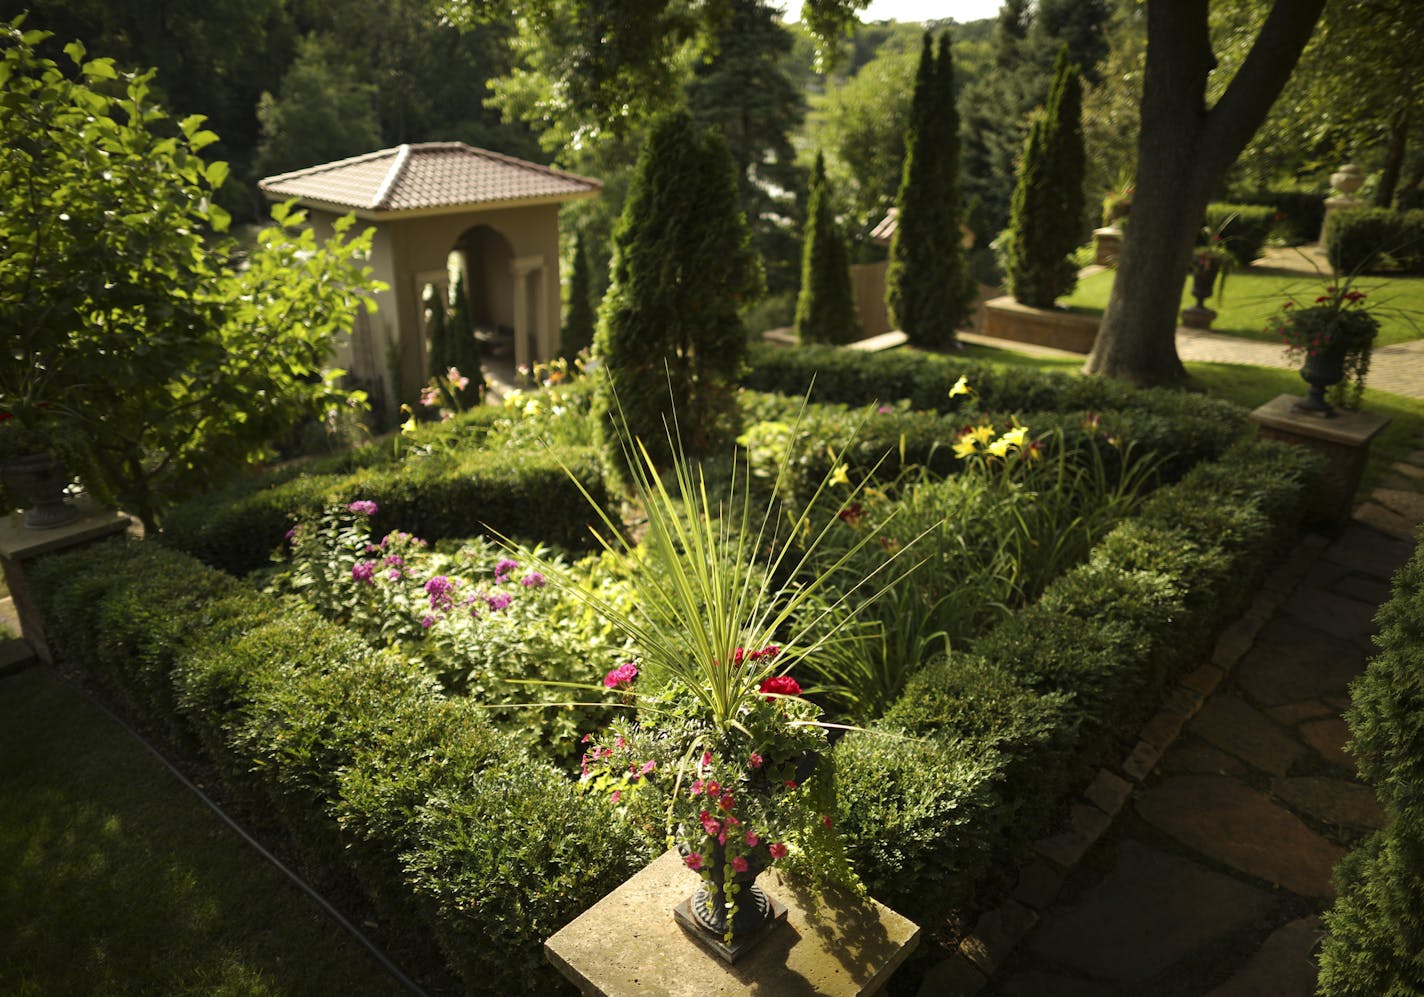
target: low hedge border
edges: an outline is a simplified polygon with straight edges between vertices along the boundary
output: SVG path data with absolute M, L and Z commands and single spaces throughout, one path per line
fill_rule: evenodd
M 1380 208 L 1356 208 L 1331 214 L 1326 221 L 1323 241 L 1327 257 L 1335 272 L 1345 274 L 1380 271 L 1398 272 L 1415 274 L 1424 273 L 1424 209 L 1401 212 Z
M 458 450 L 361 467 L 348 473 L 295 476 L 255 489 L 243 484 L 176 509 L 164 523 L 162 542 L 233 574 L 244 575 L 267 564 L 287 532 L 302 517 L 316 514 L 327 505 L 363 499 L 374 500 L 380 509 L 373 523 L 377 535 L 399 528 L 428 540 L 496 533 L 577 550 L 597 549 L 590 527 L 598 521 L 569 472 L 609 511 L 614 506 L 597 452 L 591 447 L 532 450 Z
M 206 755 L 232 793 L 280 822 L 308 864 L 330 881 L 359 883 L 400 949 L 429 952 L 431 938 L 471 992 L 549 993 L 560 984 L 541 956 L 542 941 L 646 863 L 650 849 L 599 799 L 583 793 L 561 771 L 510 754 L 476 706 L 441 696 L 430 679 L 388 652 L 375 650 L 299 605 L 251 591 L 240 582 L 159 544 L 120 540 L 43 562 L 36 573 L 35 595 L 61 658 L 86 670 L 135 714 L 171 735 L 170 744 Z
M 1206 651 L 1215 632 L 1243 606 L 1267 570 L 1295 539 L 1319 470 L 1319 460 L 1302 449 L 1266 442 L 1246 442 L 1149 498 L 1137 515 L 1123 523 L 1098 545 L 1089 561 L 1050 584 L 1042 598 L 972 643 L 923 669 L 877 726 L 879 732 L 923 738 L 910 743 L 873 733 L 847 735 L 837 746 L 839 818 L 857 868 L 876 897 L 914 918 L 934 920 L 996 888 L 995 871 L 1010 869 L 1029 841 L 1043 833 L 1117 739 L 1147 717 L 1172 678 Z
M 473 992 L 547 992 L 558 980 L 541 959 L 541 941 L 632 873 L 656 849 L 558 771 L 509 754 L 474 705 L 441 697 L 428 678 L 294 604 L 253 592 L 239 582 L 160 545 L 120 541 L 46 562 L 37 573 L 36 596 L 63 658 L 86 669 L 134 711 L 210 759 L 232 791 L 276 816 L 313 866 L 358 882 L 382 916 L 411 945 L 430 937 Z M 1309 453 L 1277 443 L 1243 443 L 1156 493 L 1097 547 L 1089 561 L 1052 583 L 1042 598 L 969 646 L 925 667 L 878 727 L 895 737 L 851 733 L 837 743 L 838 819 L 857 867 L 876 896 L 918 920 L 938 920 L 949 907 L 972 904 L 1033 836 L 1042 831 L 1119 733 L 1143 717 L 1168 678 L 1194 658 L 1294 535 L 1317 464 Z
M 1424 533 L 1420 532 L 1412 559 L 1393 578 L 1391 598 L 1379 609 L 1378 653 L 1351 687 L 1352 705 L 1345 716 L 1353 733 L 1352 751 L 1364 780 L 1372 785 L 1386 809 L 1388 823 L 1344 858 L 1334 872 L 1339 899 L 1325 917 L 1327 933 L 1320 955 L 1319 992 L 1327 997 L 1371 997 L 1383 994 L 1416 994 L 1424 992 Z
M 1205 216 L 1205 227 L 1208 232 L 1218 236 L 1239 267 L 1246 268 L 1259 257 L 1276 221 L 1277 210 L 1271 206 L 1255 204 L 1215 202 L 1208 205 Z

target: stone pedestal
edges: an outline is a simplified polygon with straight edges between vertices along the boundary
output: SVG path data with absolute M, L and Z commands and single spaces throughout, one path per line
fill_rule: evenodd
M 38 558 L 67 551 L 126 531 L 131 523 L 128 516 L 99 506 L 85 496 L 74 502 L 80 509 L 80 516 L 68 525 L 46 530 L 29 529 L 24 524 L 22 513 L 14 513 L 0 520 L 0 564 L 18 616 L 22 635 L 42 660 L 52 663 L 52 657 L 45 639 L 43 623 L 30 597 L 28 576 Z
M 1250 418 L 1258 425 L 1258 436 L 1308 447 L 1323 455 L 1326 462 L 1325 472 L 1311 508 L 1313 518 L 1330 526 L 1343 526 L 1349 519 L 1355 493 L 1367 462 L 1370 442 L 1391 422 L 1388 418 L 1371 413 L 1339 411 L 1329 418 L 1295 411 L 1294 404 L 1302 400 L 1299 396 L 1281 395 L 1252 412 Z
M 1119 227 L 1102 227 L 1094 230 L 1095 255 L 1094 262 L 1098 265 L 1109 267 L 1115 267 L 1121 251 L 1123 232 Z
M 760 993 L 788 996 L 854 997 L 877 994 L 919 941 L 920 928 L 877 902 L 835 894 L 813 894 L 793 887 L 774 870 L 762 874 L 758 884 L 788 908 L 787 921 L 735 964 L 728 964 L 690 938 L 674 919 L 673 908 L 695 890 L 699 878 L 685 867 L 675 850 L 670 850 L 545 942 L 545 953 L 550 962 L 587 997 L 703 997 Z
M 1204 307 L 1191 306 L 1182 310 L 1180 316 L 1182 325 L 1194 329 L 1209 330 L 1217 314 L 1215 310 Z

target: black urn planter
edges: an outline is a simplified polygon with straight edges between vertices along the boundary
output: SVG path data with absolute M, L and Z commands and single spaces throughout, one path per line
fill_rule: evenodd
M 735 892 L 736 910 L 731 919 L 732 942 L 729 946 L 725 940 L 729 926 L 724 892 L 725 860 L 724 848 L 714 844 L 711 857 L 702 867 L 707 875 L 692 895 L 674 908 L 675 917 L 700 943 L 728 962 L 733 963 L 767 935 L 787 914 L 786 907 L 765 893 L 754 881 L 769 865 L 769 860 L 755 853 L 748 857 L 748 869 L 734 874 L 731 883 Z M 688 855 L 685 845 L 678 849 Z
M 66 525 L 79 517 L 79 510 L 65 500 L 65 490 L 70 482 L 70 476 L 61 461 L 53 453 L 38 453 L 7 459 L 0 467 L 0 481 L 25 509 L 24 522 L 26 527 L 32 529 L 47 529 Z
M 1327 418 L 1335 415 L 1336 410 L 1325 398 L 1326 390 L 1344 379 L 1347 345 L 1341 341 L 1308 355 L 1300 371 L 1301 378 L 1310 386 L 1307 397 L 1293 406 L 1295 411 Z

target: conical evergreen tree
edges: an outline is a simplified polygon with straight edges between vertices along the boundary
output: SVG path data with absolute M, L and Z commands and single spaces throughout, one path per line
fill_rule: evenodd
M 649 129 L 615 233 L 610 286 L 600 308 L 594 351 L 608 375 L 599 388 L 596 409 L 611 416 L 620 410 L 630 431 L 644 442 L 655 459 L 667 458 L 666 434 L 675 416 L 687 450 L 702 454 L 733 439 L 736 429 L 735 382 L 748 347 L 739 309 L 761 292 L 761 272 L 740 207 L 733 165 L 724 142 L 714 131 L 697 128 L 687 110 L 679 109 L 660 116 Z M 623 467 L 621 451 L 608 419 L 602 420 L 605 448 L 616 467 Z
M 1070 256 L 1086 235 L 1084 185 L 1085 164 L 1081 117 L 1081 86 L 1077 66 L 1069 62 L 1067 45 L 1060 48 L 1046 105 L 1030 127 L 1013 197 L 1006 253 L 1006 280 L 1010 291 L 1020 303 L 1033 307 L 1052 308 L 1057 298 L 1071 292 L 1076 283 L 1076 269 Z
M 940 35 L 937 56 L 932 36 L 926 31 L 913 97 L 902 180 L 897 198 L 898 218 L 887 276 L 887 303 L 894 321 L 916 346 L 941 350 L 955 345 L 955 328 L 968 315 L 974 287 L 967 274 L 960 238 L 959 155 L 958 117 L 955 101 L 949 33 Z
M 800 341 L 839 344 L 851 342 L 860 334 L 850 276 L 848 252 L 844 235 L 836 218 L 832 194 L 827 181 L 823 154 L 818 152 L 811 180 L 803 247 L 801 282 L 795 316 L 795 329 Z
M 569 287 L 569 299 L 563 328 L 561 332 L 561 356 L 571 359 L 580 351 L 591 347 L 593 343 L 596 316 L 592 301 L 589 263 L 583 237 L 576 236 Z
M 427 375 L 432 378 L 444 376 L 451 363 L 445 304 L 439 288 L 432 284 L 427 284 L 422 295 L 426 313 L 427 363 Z
M 466 292 L 463 271 L 457 274 L 452 290 L 452 299 L 446 327 L 449 345 L 447 370 L 440 371 L 441 377 L 448 372 L 448 367 L 455 367 L 468 381 L 467 386 L 457 394 L 460 405 L 466 407 L 479 404 L 483 394 L 483 375 L 477 340 L 474 335 L 474 328 L 469 298 Z

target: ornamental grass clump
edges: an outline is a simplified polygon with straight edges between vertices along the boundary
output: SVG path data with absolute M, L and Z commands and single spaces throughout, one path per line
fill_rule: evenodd
M 824 599 L 827 580 L 857 551 L 853 546 L 822 570 L 814 559 L 823 540 L 841 523 L 837 513 L 857 498 L 855 489 L 820 522 L 816 514 L 829 494 L 829 477 L 799 514 L 773 498 L 756 511 L 744 457 L 734 457 L 730 479 L 715 500 L 701 466 L 688 462 L 674 426 L 667 435 L 672 468 L 662 475 L 652 453 L 621 424 L 619 428 L 634 496 L 647 521 L 638 544 L 602 511 L 607 552 L 637 566 L 628 579 L 630 598 L 621 605 L 551 569 L 549 578 L 600 614 L 637 654 L 635 660 L 606 676 L 605 685 L 632 712 L 592 741 L 584 762 L 584 787 L 605 794 L 651 834 L 662 833 L 703 880 L 699 900 L 729 946 L 736 931 L 743 883 L 758 870 L 781 861 L 819 881 L 859 888 L 832 827 L 833 785 L 824 721 L 791 672 L 820 653 L 844 626 L 846 604 L 871 604 L 909 570 L 895 557 L 822 603 L 820 612 L 805 611 Z

